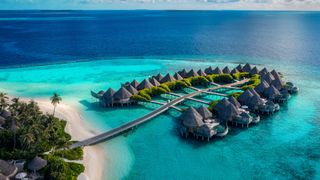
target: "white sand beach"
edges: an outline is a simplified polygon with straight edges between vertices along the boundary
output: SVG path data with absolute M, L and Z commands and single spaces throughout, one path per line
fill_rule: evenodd
M 83 120 L 81 116 L 76 109 L 64 103 L 60 103 L 56 109 L 55 116 L 59 118 L 67 121 L 66 132 L 72 136 L 72 140 L 83 140 L 93 136 L 98 133 L 96 133 L 85 125 Z M 102 147 L 98 145 L 87 147 L 84 148 L 84 159 L 79 163 L 83 163 L 85 167 L 85 172 L 80 175 L 77 179 L 86 180 L 100 180 L 102 179 L 104 163 L 104 153 Z M 34 99 L 38 104 L 41 110 L 45 112 L 52 113 L 53 111 L 53 106 L 49 100 L 41 99 Z M 22 98 L 22 99 L 27 101 L 30 99 Z

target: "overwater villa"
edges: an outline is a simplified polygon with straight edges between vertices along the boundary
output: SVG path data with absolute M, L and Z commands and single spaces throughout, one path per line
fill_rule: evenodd
M 91 92 L 92 96 L 98 99 L 101 107 L 109 107 L 136 104 L 140 102 L 148 102 L 162 105 L 157 111 L 165 111 L 164 107 L 174 109 L 179 111 L 183 111 L 180 117 L 181 127 L 179 127 L 179 132 L 184 137 L 188 137 L 190 134 L 197 138 L 209 140 L 216 136 L 225 136 L 228 132 L 228 126 L 234 126 L 249 127 L 249 125 L 260 121 L 260 115 L 266 115 L 274 113 L 280 109 L 280 105 L 288 100 L 292 94 L 298 92 L 298 88 L 291 82 L 285 82 L 282 74 L 274 70 L 270 72 L 265 68 L 259 71 L 258 67 L 247 64 L 243 66 L 240 64 L 231 70 L 227 65 L 222 70 L 218 67 L 214 68 L 210 66 L 204 70 L 200 69 L 196 72 L 193 68 L 189 71 L 183 70 L 176 72 L 172 75 L 168 73 L 163 77 L 161 73 L 148 79 L 145 79 L 140 83 L 134 79 L 131 83 L 124 83 L 117 92 L 110 88 L 107 91 Z M 197 103 L 208 104 L 208 102 L 196 98 L 200 98 L 199 94 L 213 94 L 216 96 L 223 96 L 222 100 L 213 103 L 210 108 L 203 106 L 197 109 L 190 106 L 184 112 L 181 108 L 174 106 L 185 102 L 183 100 L 196 101 Z M 165 93 L 173 95 L 178 99 L 171 100 L 166 103 L 159 102 L 152 100 L 152 97 Z M 222 89 L 221 88 L 233 90 L 238 88 L 240 92 L 229 94 L 216 93 L 210 90 Z M 179 89 L 183 91 L 188 88 L 194 91 L 185 91 L 188 95 L 180 95 L 172 92 Z M 151 112 L 150 116 L 142 117 L 149 119 L 154 116 Z M 192 86 L 201 86 L 206 89 L 200 89 Z M 210 87 L 210 83 L 214 85 Z

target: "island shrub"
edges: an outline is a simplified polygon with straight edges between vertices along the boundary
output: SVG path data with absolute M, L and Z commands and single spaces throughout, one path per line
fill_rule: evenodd
M 236 73 L 232 74 L 232 75 L 234 79 L 239 80 L 245 78 L 250 78 L 250 74 L 247 72 L 238 72 L 240 73 Z
M 212 76 L 212 81 L 218 83 L 232 83 L 233 81 L 233 77 L 229 74 L 220 74 Z
M 250 78 L 250 81 L 243 86 L 242 87 L 243 90 L 252 89 L 253 89 L 258 85 L 261 83 L 260 76 L 256 74 L 254 75 Z
M 171 91 L 169 87 L 165 84 L 162 84 L 158 87 L 164 88 L 163 89 L 167 91 L 165 92 L 170 92 Z
M 180 81 L 184 82 L 188 87 L 192 86 L 191 82 L 191 78 L 187 78 Z
M 236 92 L 231 94 L 227 95 L 230 97 L 232 96 L 236 99 L 244 92 Z
M 141 96 L 148 101 L 151 100 L 151 94 L 150 96 L 151 92 L 151 90 L 149 88 L 145 88 L 147 89 L 140 90 L 138 94 L 139 95 Z
M 83 149 L 81 147 L 77 147 L 79 148 L 70 149 L 55 151 L 53 155 L 57 156 L 70 160 L 82 160 L 83 158 Z
M 44 175 L 45 179 L 54 180 L 76 180 L 77 178 L 84 170 L 85 169 L 83 165 L 81 164 L 70 162 L 65 162 L 62 158 L 55 156 L 50 155 L 45 157 L 46 161 L 47 159 L 48 164 L 44 169 Z
M 191 84 L 194 85 L 207 85 L 210 81 L 206 78 L 202 76 L 197 76 L 195 77 L 191 77 L 190 81 L 191 79 Z

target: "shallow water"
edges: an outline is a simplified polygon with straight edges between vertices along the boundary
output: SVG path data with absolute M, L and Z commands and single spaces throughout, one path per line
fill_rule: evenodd
M 269 179 L 275 177 L 280 179 L 291 178 L 308 178 L 312 179 L 319 176 L 319 144 L 320 136 L 318 132 L 320 128 L 319 115 L 319 99 L 315 98 L 320 95 L 319 90 L 320 86 L 318 78 L 319 74 L 316 67 L 285 65 L 280 69 L 285 76 L 297 84 L 301 89 L 300 93 L 292 97 L 288 104 L 284 105 L 278 113 L 262 120 L 259 124 L 248 129 L 241 129 L 233 128 L 228 136 L 222 139 L 217 138 L 208 143 L 197 142 L 191 139 L 182 139 L 177 132 L 177 119 L 179 113 L 172 110 L 141 126 L 137 129 L 113 140 L 103 143 L 107 155 L 105 176 L 109 179 L 127 178 L 132 179 L 147 179 L 151 178 L 164 179 L 202 179 L 206 177 L 212 177 L 226 179 L 238 179 L 242 178 Z M 62 94 L 63 101 L 73 105 L 78 108 L 88 124 L 99 130 L 104 131 L 139 117 L 149 112 L 159 106 L 147 104 L 135 107 L 126 107 L 122 109 L 103 109 L 98 107 L 94 99 L 90 98 L 90 90 L 100 90 L 108 87 L 119 88 L 121 83 L 135 78 L 140 81 L 144 78 L 159 72 L 165 73 L 175 71 L 185 67 L 206 67 L 210 64 L 222 66 L 223 62 L 207 61 L 197 62 L 189 60 L 181 61 L 149 59 L 130 59 L 121 61 L 113 60 L 77 63 L 13 69 L 4 69 L 0 71 L 0 86 L 2 91 L 6 91 L 13 95 L 20 96 L 49 98 L 54 91 Z M 279 68 L 278 63 L 268 65 L 268 69 Z M 202 104 L 189 101 L 184 104 L 199 106 Z M 217 98 L 209 95 L 201 98 L 208 100 Z M 228 62 L 229 67 L 237 65 Z

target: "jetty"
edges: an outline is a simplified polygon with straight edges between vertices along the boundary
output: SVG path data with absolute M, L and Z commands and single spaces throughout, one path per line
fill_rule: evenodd
M 214 87 L 208 88 L 201 90 L 182 96 L 179 97 L 165 104 L 164 104 L 157 109 L 135 120 L 131 121 L 116 128 L 110 130 L 106 132 L 82 141 L 77 142 L 73 144 L 69 147 L 70 149 L 80 147 L 88 146 L 100 143 L 109 140 L 122 134 L 130 130 L 135 128 L 140 125 L 146 122 L 151 120 L 152 118 L 156 117 L 165 112 L 170 108 L 186 100 L 194 97 L 202 93 L 209 91 L 215 90 L 220 88 L 224 88 L 236 86 L 242 84 L 243 84 L 249 81 L 249 79 L 243 79 L 243 80 L 228 84 L 224 85 L 219 85 Z

